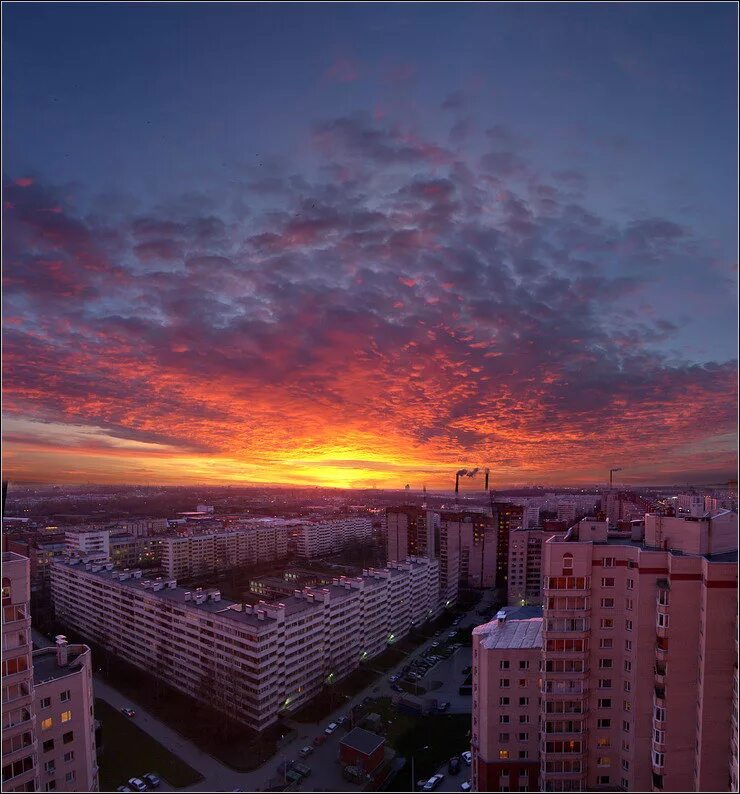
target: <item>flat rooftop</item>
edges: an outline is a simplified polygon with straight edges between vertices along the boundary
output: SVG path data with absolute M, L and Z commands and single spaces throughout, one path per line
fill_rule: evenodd
M 378 747 L 382 746 L 385 741 L 384 737 L 359 727 L 355 727 L 340 740 L 340 743 L 357 751 L 365 755 L 371 755 Z
M 541 606 L 526 606 L 524 607 L 504 607 L 493 621 L 474 628 L 473 633 L 481 636 L 481 645 L 487 649 L 519 649 L 542 648 L 542 636 L 543 614 Z M 503 621 L 498 617 L 504 615 Z
M 81 654 L 72 651 L 72 645 L 70 647 L 67 665 L 62 667 L 57 664 L 57 649 L 53 646 L 33 652 L 33 658 L 32 656 L 34 684 L 37 685 L 72 674 L 81 670 L 80 666 L 75 663 Z

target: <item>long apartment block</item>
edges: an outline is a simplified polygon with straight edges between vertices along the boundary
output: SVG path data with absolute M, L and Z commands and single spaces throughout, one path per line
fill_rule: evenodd
M 175 578 L 145 579 L 140 571 L 114 571 L 112 564 L 70 560 L 54 563 L 51 574 L 52 596 L 57 619 L 91 641 L 103 645 L 129 663 L 165 680 L 169 685 L 224 712 L 260 731 L 276 721 L 280 712 L 293 710 L 311 698 L 326 684 L 332 684 L 404 636 L 411 628 L 439 615 L 439 564 L 435 559 L 411 558 L 380 570 L 368 569 L 359 577 L 342 577 L 321 588 L 304 588 L 277 603 L 246 604 L 224 600 L 218 590 L 189 590 L 178 586 Z
M 299 557 L 310 558 L 328 555 L 339 551 L 349 544 L 355 542 L 365 542 L 372 538 L 372 521 L 370 517 L 356 516 L 350 517 L 302 523 L 297 531 L 296 544 L 296 552 Z
M 167 576 L 173 578 L 181 578 L 209 573 L 215 570 L 221 570 L 231 567 L 283 559 L 288 554 L 288 527 L 280 526 L 257 526 L 214 533 L 196 533 L 178 536 L 166 536 L 161 538 L 161 565 Z

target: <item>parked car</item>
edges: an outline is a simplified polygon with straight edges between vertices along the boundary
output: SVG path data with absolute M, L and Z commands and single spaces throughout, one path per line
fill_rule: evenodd
M 134 790 L 129 787 L 130 786 L 124 785 L 120 785 L 122 786 L 117 787 L 116 791 L 119 792 L 133 792 Z
M 133 777 L 128 780 L 128 786 L 132 788 L 135 791 L 142 792 L 146 792 L 148 789 L 146 784 L 141 779 L 136 777 Z
M 158 776 L 151 772 L 143 774 L 142 778 L 147 785 L 151 788 L 158 788 L 161 782 Z
M 348 720 L 348 716 L 346 715 L 341 715 L 336 721 L 338 726 L 343 726 Z
M 434 648 L 439 647 L 440 643 L 438 641 L 434 641 L 433 643 L 432 641 L 431 647 Z
M 460 788 L 463 792 L 469 792 L 471 789 L 471 785 L 470 781 L 465 781 L 461 783 Z
M 461 756 L 465 763 L 469 766 L 472 764 L 472 755 L 471 751 L 464 751 L 461 755 Z
M 123 707 L 120 709 L 121 713 L 130 718 L 133 718 L 135 715 L 135 711 L 132 709 L 128 707 Z
M 404 692 L 403 688 L 398 684 L 394 683 L 391 687 L 392 690 L 396 692 Z
M 395 674 L 389 677 L 389 682 L 391 683 L 395 683 L 398 679 L 399 681 L 399 676 Z
M 311 746 L 304 746 L 299 752 L 300 755 L 305 758 L 306 757 L 312 753 L 313 753 L 313 747 Z
M 285 774 L 285 779 L 293 783 L 298 783 L 304 778 L 294 769 L 289 769 Z
M 327 737 L 324 735 L 318 735 L 320 736 L 316 736 L 313 740 L 313 745 L 317 747 L 321 745 L 325 742 Z
M 300 775 L 304 778 L 308 777 L 311 773 L 311 768 L 306 765 L 299 763 L 294 763 L 292 768 Z
M 333 722 L 332 722 L 325 728 L 324 733 L 327 735 L 331 735 L 336 731 L 338 727 L 337 723 Z
M 460 766 L 460 759 L 458 756 L 454 756 L 449 759 L 448 766 L 448 774 L 453 775 L 459 774 Z
M 444 779 L 444 774 L 436 774 L 427 781 L 423 787 L 423 791 L 430 791 L 434 790 L 441 784 Z
M 450 706 L 450 703 L 446 701 L 442 701 L 437 703 L 437 710 L 441 712 L 444 712 L 448 710 Z

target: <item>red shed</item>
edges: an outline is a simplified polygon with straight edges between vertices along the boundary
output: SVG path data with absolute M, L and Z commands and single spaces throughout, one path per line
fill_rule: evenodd
M 379 735 L 358 727 L 356 727 L 344 736 L 340 743 L 340 760 L 343 766 L 357 766 L 366 774 L 371 774 L 382 762 L 384 758 L 384 752 L 385 738 Z

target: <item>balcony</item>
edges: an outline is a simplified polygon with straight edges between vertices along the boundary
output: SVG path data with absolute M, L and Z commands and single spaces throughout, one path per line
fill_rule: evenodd
M 667 626 L 661 626 L 656 623 L 656 633 L 657 637 L 663 639 L 667 639 L 669 635 L 669 630 Z
M 655 651 L 655 659 L 659 662 L 666 663 L 668 656 L 668 648 L 663 648 L 658 644 L 656 642 Z

